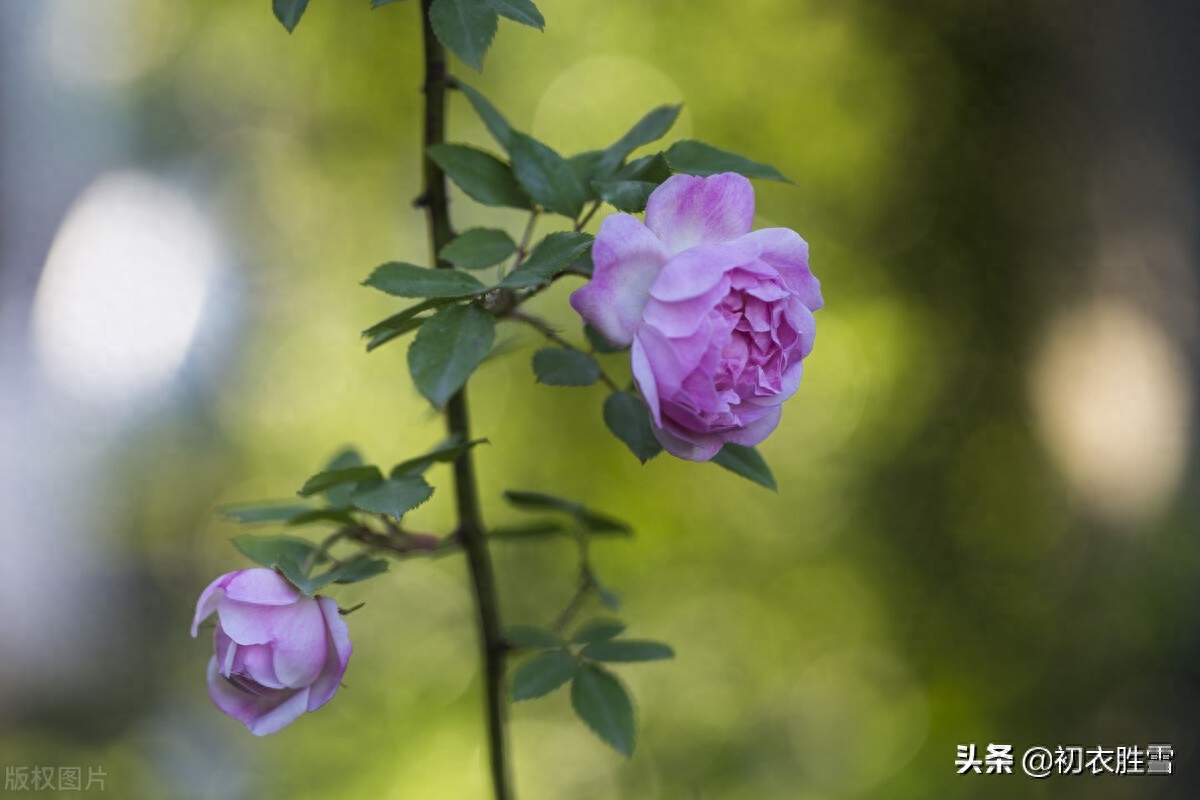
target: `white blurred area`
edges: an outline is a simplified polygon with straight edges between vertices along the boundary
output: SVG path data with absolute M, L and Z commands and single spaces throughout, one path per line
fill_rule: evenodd
M 126 168 L 132 160 L 122 91 L 149 72 L 170 48 L 170 37 L 141 37 L 144 27 L 170 18 L 166 3 L 52 1 L 43 3 L 0 3 L 0 554 L 0 719 L 79 692 L 104 691 L 101 666 L 117 657 L 129 633 L 122 624 L 135 602 L 128 558 L 120 554 L 110 511 L 119 507 L 113 462 L 130 438 L 175 407 L 198 347 L 210 354 L 225 313 L 216 313 L 214 294 L 224 277 L 221 242 L 194 192 L 172 178 Z M 143 18 L 133 13 L 135 7 L 163 11 Z M 151 51 L 135 50 L 134 41 L 151 41 Z

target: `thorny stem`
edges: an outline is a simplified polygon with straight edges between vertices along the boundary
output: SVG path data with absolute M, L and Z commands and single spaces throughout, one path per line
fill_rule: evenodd
M 472 453 L 468 449 L 453 464 L 458 520 L 457 534 L 466 556 L 477 614 L 480 646 L 484 669 L 484 690 L 489 746 L 489 762 L 495 800 L 512 800 L 507 752 L 506 723 L 507 708 L 504 693 L 505 658 L 507 650 L 500 622 L 497 590 L 480 509 Z M 424 150 L 444 141 L 446 122 L 446 90 L 449 84 L 445 50 L 433 31 L 430 19 L 431 0 L 422 0 L 425 78 L 424 87 Z M 449 215 L 445 174 L 427 154 L 423 158 L 423 204 L 426 210 L 433 258 L 454 236 Z M 465 388 L 450 398 L 445 411 L 448 431 L 462 441 L 470 440 L 469 413 Z

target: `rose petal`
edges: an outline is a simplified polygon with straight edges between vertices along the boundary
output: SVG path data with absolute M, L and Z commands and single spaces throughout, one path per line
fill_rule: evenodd
M 645 349 L 639 340 L 635 338 L 631 351 L 631 371 L 635 382 L 648 407 L 655 424 L 661 426 L 661 419 L 658 389 Z
M 712 244 L 694 248 L 679 254 L 667 261 L 650 287 L 650 295 L 657 300 L 670 303 L 704 295 L 720 283 L 727 280 L 727 276 L 734 268 L 753 265 L 758 255 L 758 246 L 742 238 L 736 241 Z
M 580 315 L 614 345 L 629 346 L 640 321 L 651 283 L 655 280 L 667 258 L 661 243 L 648 228 L 635 218 L 626 214 L 614 214 L 604 220 L 593 245 L 592 256 L 595 267 L 591 281 L 571 295 L 570 304 Z
M 694 246 L 731 240 L 747 234 L 752 226 L 755 201 L 752 186 L 746 178 L 733 172 L 706 177 L 679 175 L 672 176 L 650 194 L 646 211 L 646 225 L 662 241 L 671 256 Z
M 217 606 L 225 588 L 239 572 L 231 572 L 220 576 L 209 584 L 203 591 L 198 600 L 191 630 L 191 637 L 196 638 L 198 634 L 198 627 L 201 622 L 217 610 Z
M 750 447 L 757 445 L 767 438 L 777 427 L 781 418 L 782 411 L 781 407 L 776 407 L 755 421 L 744 427 L 723 434 L 724 441 Z
M 328 702 L 334 695 L 345 673 L 352 650 L 347 624 L 339 613 L 336 601 L 326 597 L 317 597 L 328 634 L 326 661 L 322 672 L 313 683 L 308 701 L 308 710 L 312 711 Z
M 760 259 L 776 269 L 790 288 L 798 294 L 805 305 L 813 312 L 824 306 L 819 281 L 811 272 L 809 266 L 809 248 L 807 242 L 794 231 L 786 228 L 767 228 L 748 234 L 742 239 L 760 247 Z
M 305 598 L 293 605 L 276 611 L 272 620 L 273 662 L 274 672 L 283 685 L 297 688 L 310 685 L 320 674 L 325 664 L 328 650 L 325 623 L 319 604 L 313 598 Z
M 307 688 L 298 691 L 284 690 L 267 690 L 261 695 L 239 689 L 221 676 L 215 656 L 210 659 L 207 669 L 207 679 L 210 698 L 223 713 L 246 724 L 251 732 L 259 736 L 276 732 L 292 722 L 304 712 L 309 692 Z
M 283 606 L 292 604 L 302 596 L 300 592 L 278 573 L 273 570 L 264 568 L 251 568 L 235 573 L 233 578 L 226 587 L 226 595 L 231 599 L 261 605 Z
M 248 724 L 250 732 L 257 736 L 263 736 L 275 733 L 290 724 L 302 715 L 306 710 L 310 689 L 305 687 L 288 696 L 282 703 L 270 709 Z
M 664 416 L 665 427 L 656 426 L 652 429 L 655 436 L 666 451 L 679 458 L 692 461 L 708 461 L 718 453 L 723 443 L 717 436 L 710 434 L 700 434 L 685 430 Z

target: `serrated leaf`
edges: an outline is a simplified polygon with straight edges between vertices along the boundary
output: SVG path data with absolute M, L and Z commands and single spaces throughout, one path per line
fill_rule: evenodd
M 735 172 L 749 178 L 759 178 L 790 182 L 788 178 L 773 167 L 695 140 L 684 140 L 675 143 L 665 153 L 665 157 L 671 168 L 678 172 L 694 175 L 705 176 L 728 172 Z
M 305 574 L 302 565 L 303 560 L 294 558 L 289 555 L 283 555 L 279 560 L 275 567 L 294 587 L 306 595 L 312 596 L 314 592 L 329 582 L 315 578 L 311 578 Z
M 518 247 L 504 230 L 495 229 L 473 228 L 459 235 L 439 251 L 439 258 L 466 269 L 484 269 L 495 265 L 514 253 Z
M 597 330 L 589 324 L 584 324 L 584 335 L 595 352 L 603 354 L 610 354 L 625 351 L 628 347 L 621 347 L 614 345 L 610 342 Z
M 772 490 L 777 492 L 777 485 L 769 466 L 755 448 L 730 443 L 726 443 L 711 461 L 745 478 Z
M 625 134 L 605 151 L 598 164 L 599 175 L 612 174 L 630 154 L 639 147 L 649 144 L 663 137 L 674 124 L 681 110 L 682 105 L 665 105 L 652 110 L 643 117 Z
M 598 196 L 593 186 L 593 180 L 598 174 L 598 166 L 604 151 L 594 150 L 575 154 L 567 158 L 568 163 L 585 192 L 585 202 L 596 200 Z
M 434 490 L 421 476 L 388 478 L 379 484 L 361 488 L 352 495 L 350 499 L 354 506 L 370 513 L 385 514 L 399 521 L 404 514 L 423 503 L 430 498 Z
M 429 19 L 438 40 L 464 62 L 476 70 L 481 71 L 484 57 L 497 30 L 497 14 L 487 0 L 433 0 L 429 13 Z
M 481 92 L 458 80 L 455 85 L 465 94 L 477 114 L 484 123 L 492 137 L 507 150 L 509 145 L 512 129 L 506 118 Z
M 595 619 L 584 623 L 573 636 L 571 642 L 577 644 L 587 644 L 606 641 L 620 635 L 627 627 L 624 623 L 618 620 L 604 619 Z
M 419 327 L 429 318 L 417 316 L 427 310 L 438 308 L 453 302 L 453 298 L 432 298 L 426 300 L 387 318 L 365 330 L 362 335 L 368 339 L 367 350 L 368 352 L 398 337 Z
M 366 466 L 361 454 L 354 447 L 346 447 L 337 453 L 323 468 L 321 472 L 332 472 L 354 467 Z M 332 485 L 321 491 L 331 507 L 342 509 L 349 507 L 349 496 L 355 489 L 357 484 L 352 482 Z
M 322 508 L 308 510 L 297 514 L 288 519 L 286 523 L 288 527 L 296 527 L 319 522 L 335 522 L 345 524 L 351 524 L 355 522 L 354 518 L 350 512 L 340 508 Z M 353 490 L 353 486 L 348 484 L 346 497 Z
M 277 502 L 228 506 L 222 508 L 221 513 L 224 517 L 243 524 L 253 524 L 280 523 L 288 521 L 292 516 L 311 510 L 310 506 L 293 503 L 281 503 Z
M 589 355 L 581 351 L 555 347 L 548 347 L 539 350 L 533 355 L 532 366 L 538 382 L 551 386 L 576 387 L 591 385 L 600 378 L 600 365 Z
M 390 473 L 392 478 L 420 475 L 435 463 L 443 463 L 453 461 L 470 449 L 479 444 L 488 443 L 489 439 L 483 438 L 475 439 L 465 442 L 461 442 L 454 437 L 429 451 L 419 456 L 400 462 L 393 467 Z
M 426 321 L 428 317 L 413 316 L 395 325 L 372 336 L 367 343 L 366 350 L 369 352 L 414 330 L 418 329 Z
M 599 641 L 587 644 L 580 652 L 581 657 L 597 661 L 628 663 L 670 659 L 674 657 L 674 651 L 667 644 L 646 640 L 617 639 L 609 641 Z
M 299 492 L 300 496 L 307 497 L 337 486 L 382 480 L 382 475 L 376 466 L 357 466 L 323 471 L 309 478 Z
M 605 182 L 595 182 L 593 186 L 598 196 L 606 202 L 623 212 L 632 213 L 639 213 L 645 210 L 650 195 L 657 188 L 658 184 L 642 181 L 607 181 Z
M 589 278 L 593 277 L 594 269 L 591 248 L 588 248 L 570 264 L 566 271 Z
M 461 388 L 481 361 L 488 355 L 495 338 L 495 325 L 493 317 L 481 308 L 461 305 L 448 307 L 439 311 L 422 326 L 408 351 L 408 365 L 416 387 L 434 405 L 440 408 Z
M 527 511 L 553 510 L 575 515 L 583 511 L 584 507 L 577 503 L 543 493 L 514 490 L 504 491 L 504 498 L 511 505 L 519 509 Z
M 504 541 L 535 540 L 569 535 L 571 531 L 561 523 L 552 521 L 540 521 L 524 524 L 498 526 L 490 531 L 489 538 Z
M 509 149 L 512 159 L 513 171 L 518 181 L 532 199 L 547 210 L 575 219 L 579 216 L 586 201 L 586 190 L 568 161 L 547 145 L 525 134 L 513 131 L 510 138 Z
M 536 246 L 525 261 L 502 280 L 498 285 L 505 288 L 516 289 L 532 288 L 548 282 L 555 276 L 570 266 L 590 248 L 594 239 L 590 234 L 575 232 L 556 232 L 548 235 Z
M 517 180 L 510 165 L 484 151 L 461 144 L 440 143 L 427 148 L 428 156 L 471 198 L 485 205 L 512 207 L 522 209 L 532 209 L 531 201 Z
M 300 538 L 287 536 L 244 536 L 235 537 L 232 541 L 236 548 L 252 561 L 268 568 L 275 568 L 282 559 L 292 559 L 299 563 L 303 562 L 314 551 L 318 549 L 319 545 Z M 327 560 L 323 555 L 317 559 L 318 563 Z
M 573 678 L 579 665 L 574 656 L 562 650 L 555 650 L 537 654 L 525 661 L 513 674 L 511 684 L 511 694 L 514 701 L 521 701 L 543 696 L 564 685 Z
M 451 269 L 430 269 L 402 262 L 388 262 L 376 268 L 362 284 L 395 296 L 410 298 L 434 297 L 439 298 L 461 298 L 479 295 L 487 291 L 487 287 L 470 274 Z
M 515 648 L 536 650 L 543 649 L 561 648 L 563 644 L 560 638 L 553 633 L 530 625 L 514 625 L 505 629 L 504 636 L 507 643 Z
M 635 747 L 636 729 L 633 705 L 628 692 L 623 685 L 612 673 L 595 664 L 586 664 L 578 668 L 572 683 L 571 694 L 572 705 L 577 715 L 601 740 L 626 757 L 631 757 Z
M 291 33 L 296 27 L 306 10 L 309 0 L 273 0 L 273 13 L 282 25 Z
M 383 573 L 389 569 L 389 562 L 384 559 L 376 558 L 365 555 L 359 555 L 331 570 L 331 579 L 333 583 L 346 584 L 359 582 Z
M 650 182 L 658 185 L 668 179 L 673 173 L 662 152 L 654 154 L 642 157 L 628 163 L 617 172 L 614 177 L 618 180 L 626 180 Z
M 632 393 L 624 392 L 617 392 L 610 395 L 604 403 L 603 416 L 606 425 L 613 434 L 624 443 L 639 461 L 644 464 L 663 450 L 662 446 L 654 435 L 648 409 L 642 399 Z
M 545 22 L 544 17 L 531 0 L 491 0 L 491 4 L 494 10 L 502 16 L 514 21 L 544 31 Z

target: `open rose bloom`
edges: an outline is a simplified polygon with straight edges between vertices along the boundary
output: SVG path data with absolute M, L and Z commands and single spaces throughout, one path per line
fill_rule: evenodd
M 277 732 L 307 711 L 318 709 L 333 697 L 345 672 L 352 649 L 346 624 L 339 614 L 336 602 L 328 597 L 306 597 L 273 569 L 254 568 L 229 573 L 216 579 L 200 595 L 191 632 L 196 637 L 199 623 L 215 612 L 218 618 L 214 634 L 215 652 L 208 665 L 207 676 L 210 697 L 222 712 L 246 724 L 250 731 L 258 736 Z
M 779 424 L 782 403 L 799 389 L 803 360 L 812 349 L 815 332 L 813 313 L 823 305 L 819 282 L 808 269 L 808 244 L 791 229 L 775 228 L 751 232 L 755 199 L 749 180 L 732 172 L 705 178 L 675 174 L 655 190 L 649 198 L 644 223 L 626 213 L 606 217 L 593 245 L 594 274 L 591 282 L 571 295 L 571 304 L 582 317 L 615 345 L 630 346 L 633 377 L 650 410 L 656 436 L 668 453 L 697 462 L 712 459 L 726 442 L 752 446 L 764 440 Z

